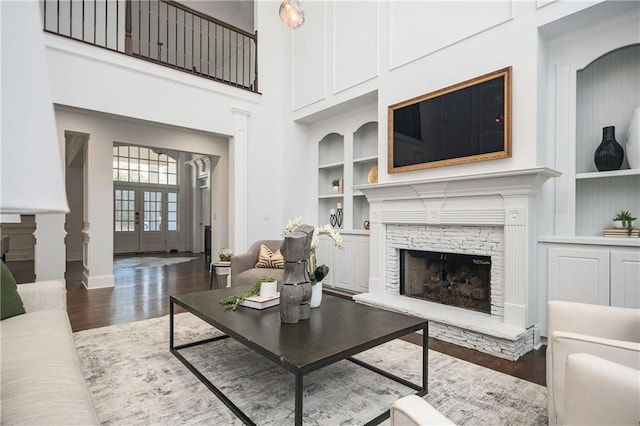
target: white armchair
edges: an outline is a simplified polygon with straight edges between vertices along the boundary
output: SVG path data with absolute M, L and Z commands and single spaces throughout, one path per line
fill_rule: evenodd
M 636 369 L 612 362 L 599 357 L 583 353 L 579 353 L 567 356 L 565 412 L 565 423 L 571 425 L 637 425 L 640 420 L 640 372 Z
M 601 415 L 606 416 L 606 424 L 627 424 L 629 418 L 635 418 L 634 424 L 638 425 L 638 399 L 632 404 L 627 404 L 619 397 L 614 405 L 612 398 L 594 398 L 595 394 L 590 393 L 593 387 L 584 387 L 580 393 L 575 392 L 575 371 L 570 380 L 567 376 L 568 357 L 573 354 L 588 354 L 598 358 L 597 362 L 590 358 L 586 361 L 581 357 L 571 357 L 571 364 L 574 370 L 582 370 L 597 366 L 604 370 L 603 374 L 592 371 L 591 377 L 605 377 L 615 383 L 604 383 L 603 379 L 599 379 L 591 385 L 602 387 L 624 385 L 616 382 L 618 366 L 628 368 L 636 382 L 640 381 L 640 310 L 560 301 L 549 301 L 548 309 L 547 383 L 549 402 L 549 425 L 576 424 L 576 412 L 588 410 L 599 411 Z M 572 388 L 568 389 L 569 382 Z

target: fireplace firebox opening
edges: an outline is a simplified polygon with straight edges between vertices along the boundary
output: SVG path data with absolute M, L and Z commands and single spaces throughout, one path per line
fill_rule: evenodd
M 487 256 L 402 249 L 400 253 L 400 293 L 407 296 L 491 314 L 490 280 L 491 268 L 491 257 Z

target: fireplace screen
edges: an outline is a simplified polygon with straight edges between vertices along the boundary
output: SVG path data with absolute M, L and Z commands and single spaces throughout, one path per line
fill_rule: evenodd
M 400 250 L 400 288 L 401 294 L 434 302 L 487 313 L 491 313 L 490 288 L 491 257 L 487 256 L 468 255 L 414 250 Z

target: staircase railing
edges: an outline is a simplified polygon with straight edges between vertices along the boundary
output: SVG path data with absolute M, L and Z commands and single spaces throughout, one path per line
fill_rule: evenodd
M 189 8 L 174 1 L 152 0 L 42 0 L 43 23 L 45 31 L 172 68 L 258 93 L 257 54 L 257 32 L 251 33 Z

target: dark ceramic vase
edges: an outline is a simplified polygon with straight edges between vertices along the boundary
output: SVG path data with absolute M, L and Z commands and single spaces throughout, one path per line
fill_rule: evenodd
M 615 139 L 615 126 L 603 127 L 603 135 L 602 140 L 595 152 L 594 158 L 594 162 L 598 171 L 604 171 L 619 170 L 624 159 L 624 151 L 622 147 Z

